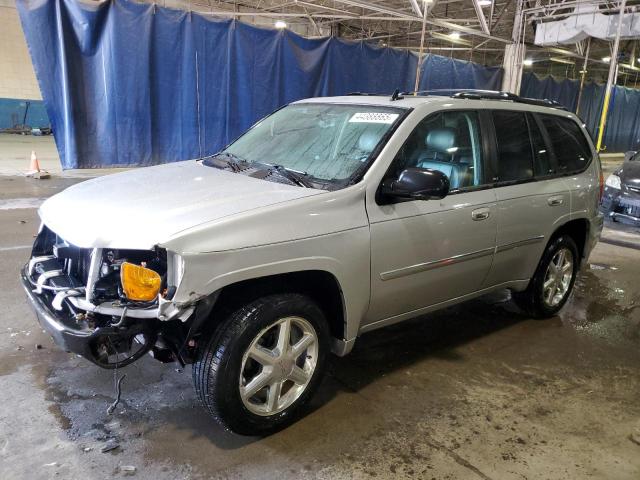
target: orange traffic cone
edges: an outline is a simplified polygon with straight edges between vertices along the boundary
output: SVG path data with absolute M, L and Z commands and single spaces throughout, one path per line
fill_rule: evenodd
M 29 171 L 26 172 L 26 176 L 38 179 L 50 178 L 50 174 L 46 171 L 40 169 L 39 162 L 36 155 L 35 151 L 32 151 L 30 161 Z

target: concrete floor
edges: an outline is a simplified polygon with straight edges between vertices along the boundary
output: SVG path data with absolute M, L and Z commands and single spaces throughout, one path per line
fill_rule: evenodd
M 34 204 L 80 179 L 54 178 L 45 182 L 0 175 L 0 303 L 5 307 L 0 315 L 0 457 L 1 479 L 117 478 L 133 474 L 140 479 L 223 478 L 326 478 L 513 479 L 640 478 L 640 251 L 600 243 L 579 278 L 573 298 L 558 318 L 539 322 L 522 316 L 509 301 L 505 292 L 363 336 L 350 356 L 334 360 L 307 417 L 289 428 L 266 439 L 240 437 L 221 431 L 198 405 L 191 384 L 191 369 L 157 363 L 149 357 L 127 368 L 121 405 L 111 417 L 105 413 L 114 396 L 114 373 L 98 369 L 86 361 L 60 351 L 38 327 L 17 281 L 18 270 L 26 260 L 38 222 Z M 104 454 L 100 449 L 110 440 L 120 447 Z

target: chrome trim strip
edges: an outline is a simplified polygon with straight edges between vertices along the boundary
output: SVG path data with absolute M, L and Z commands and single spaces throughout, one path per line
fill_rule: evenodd
M 42 294 L 43 290 L 43 286 L 45 286 L 47 280 L 59 276 L 61 276 L 65 273 L 61 270 L 50 270 L 42 273 L 38 278 L 36 282 L 36 287 L 33 291 L 38 294 Z
M 80 290 L 69 289 L 67 290 L 62 290 L 57 293 L 54 298 L 51 304 L 54 309 L 60 312 L 63 308 L 62 303 L 66 298 L 73 296 L 78 296 L 83 294 Z
M 102 260 L 102 248 L 94 248 L 91 253 L 91 260 L 88 274 L 88 278 L 85 293 L 85 297 L 86 301 L 90 303 L 93 299 L 93 291 L 96 283 L 99 278 L 100 268 Z
M 123 311 L 123 307 L 113 305 L 113 302 L 107 302 L 97 305 L 86 301 L 86 299 L 81 296 L 70 296 L 67 300 L 77 308 L 85 311 L 120 317 Z M 145 319 L 158 317 L 159 310 L 157 307 L 150 309 L 127 309 L 127 317 L 140 318 Z
M 55 258 L 52 254 L 47 256 L 43 256 L 33 257 L 29 260 L 28 267 L 28 276 L 30 277 L 33 275 L 34 269 L 36 263 L 40 263 Z
M 544 235 L 541 235 L 510 243 L 497 246 L 495 251 L 498 253 L 504 252 L 509 250 L 523 246 L 529 245 L 541 242 L 544 238 Z
M 456 255 L 445 259 L 438 260 L 417 264 L 386 272 L 382 272 L 380 275 L 381 280 L 385 281 L 402 277 L 438 268 L 443 267 L 470 260 L 475 259 L 494 254 L 495 248 L 493 247 L 488 248 L 469 253 Z
M 626 219 L 636 221 L 640 221 L 640 218 L 627 214 L 619 213 L 615 212 L 611 212 L 609 216 L 613 218 L 618 217 L 624 218 Z

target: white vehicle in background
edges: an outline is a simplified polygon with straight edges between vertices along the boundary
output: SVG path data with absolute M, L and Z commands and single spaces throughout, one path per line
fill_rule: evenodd
M 297 419 L 321 380 L 328 354 L 347 355 L 358 335 L 499 289 L 511 289 L 518 304 L 533 317 L 555 316 L 568 299 L 580 265 L 597 242 L 603 223 L 598 207 L 603 185 L 598 156 L 584 128 L 575 116 L 554 105 L 501 93 L 463 92 L 450 96 L 350 96 L 301 100 L 268 116 L 218 154 L 208 158 L 134 170 L 80 183 L 46 201 L 38 212 L 43 222 L 21 280 L 42 324 L 60 346 L 106 368 L 127 365 L 147 353 L 160 360 L 193 363 L 193 381 L 204 406 L 227 428 L 241 434 L 266 435 Z

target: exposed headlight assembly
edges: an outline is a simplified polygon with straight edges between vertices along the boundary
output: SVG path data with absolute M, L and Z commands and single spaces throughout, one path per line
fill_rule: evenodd
M 126 297 L 130 300 L 137 301 L 151 301 L 155 299 L 161 287 L 161 278 L 159 274 L 153 270 L 127 262 L 121 264 L 120 274 L 122 287 Z
M 619 176 L 614 174 L 612 174 L 607 177 L 605 184 L 609 187 L 616 189 L 621 189 L 621 180 Z

